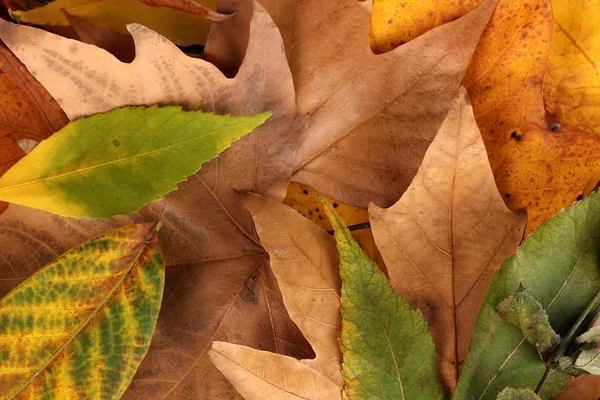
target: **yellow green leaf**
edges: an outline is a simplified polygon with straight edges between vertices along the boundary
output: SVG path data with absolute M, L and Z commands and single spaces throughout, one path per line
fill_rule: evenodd
M 558 122 L 576 127 L 589 132 L 600 133 L 600 37 L 597 30 L 600 25 L 600 2 L 593 0 L 552 0 L 552 6 L 554 21 L 554 32 L 551 51 L 546 74 L 544 78 L 544 98 L 548 111 L 553 114 Z
M 437 378 L 435 348 L 433 341 L 421 312 L 411 307 L 406 299 L 400 296 L 374 262 L 369 259 L 352 236 L 331 204 L 322 198 L 324 208 L 335 231 L 337 246 L 340 256 L 340 275 L 342 279 L 342 296 L 341 300 L 342 328 L 340 343 L 343 355 L 343 376 L 346 382 L 344 393 L 344 399 L 445 399 L 445 393 Z
M 238 139 L 265 121 L 272 113 L 265 113 L 250 117 L 221 116 L 199 112 L 185 112 L 179 107 L 126 107 L 73 122 L 41 143 L 0 178 L 0 200 L 40 209 L 64 216 L 83 218 L 104 218 L 136 211 L 145 205 L 176 189 L 176 184 L 198 170 L 203 163 L 215 157 Z
M 88 241 L 72 249 L 31 276 L 0 301 L 0 399 L 68 399 L 103 400 L 118 399 L 126 389 L 147 352 L 156 323 L 162 299 L 164 284 L 164 262 L 159 246 L 155 222 L 124 227 Z
M 56 0 L 45 6 L 28 11 L 12 11 L 13 17 L 21 22 L 38 25 L 51 25 L 68 26 L 69 23 L 62 10 L 72 15 L 92 24 L 115 31 L 127 34 L 126 25 L 132 23 L 139 23 L 161 34 L 177 44 L 183 46 L 198 44 L 204 44 L 211 23 L 200 16 L 165 7 L 151 7 L 136 0 Z M 216 9 L 216 0 L 201 0 L 195 1 L 213 10 Z

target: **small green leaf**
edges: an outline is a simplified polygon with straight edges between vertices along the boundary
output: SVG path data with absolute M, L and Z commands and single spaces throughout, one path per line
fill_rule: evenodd
M 495 275 L 480 312 L 470 346 L 454 396 L 454 400 L 493 400 L 507 386 L 535 389 L 546 372 L 546 366 L 534 347 L 528 344 L 522 332 L 505 323 L 495 308 L 522 283 L 533 298 L 538 300 L 547 314 L 551 326 L 564 340 L 584 312 L 595 299 L 600 287 L 600 195 L 596 192 L 550 219 L 529 235 L 515 255 L 505 260 L 501 268 Z M 554 369 L 548 376 L 539 394 L 541 398 L 548 399 L 562 391 L 571 378 L 566 374 Z
M 177 184 L 200 169 L 203 163 L 215 157 L 237 140 L 264 122 L 271 114 L 265 113 L 250 117 L 222 116 L 198 112 L 185 112 L 179 107 L 125 107 L 102 114 L 74 121 L 41 143 L 0 178 L 0 200 L 41 209 L 64 216 L 83 218 L 105 218 L 137 211 L 143 206 L 176 189 Z
M 600 326 L 595 326 L 583 334 L 576 338 L 576 344 L 580 344 L 588 342 L 598 342 L 600 339 Z
M 545 360 L 548 356 L 550 351 L 555 347 L 559 340 L 557 335 L 549 324 L 548 317 L 541 304 L 528 293 L 521 284 L 514 294 L 501 302 L 498 307 L 498 311 L 501 317 L 512 326 L 521 329 L 527 341 L 536 347 L 541 357 Z
M 321 198 L 326 212 L 335 231 L 335 235 L 340 256 L 340 274 L 342 278 L 342 288 L 341 311 L 343 320 L 340 346 L 343 353 L 343 374 L 346 384 L 344 395 L 346 399 L 445 399 L 445 393 L 437 378 L 436 370 L 435 347 L 421 312 L 411 307 L 405 299 L 396 293 L 391 284 L 375 263 L 370 260 L 353 238 L 332 206 L 325 200 Z
M 582 370 L 595 375 L 600 375 L 600 350 L 596 348 L 592 349 L 584 350 L 580 353 L 575 362 L 574 365 L 575 368 Z
M 126 390 L 148 350 L 159 312 L 163 294 L 165 269 L 156 233 L 156 224 L 146 223 L 118 229 L 79 245 L 41 269 L 0 300 L 0 399 L 63 399 L 118 400 Z
M 528 389 L 522 389 L 506 388 L 498 395 L 497 400 L 541 400 L 541 398 L 532 391 Z

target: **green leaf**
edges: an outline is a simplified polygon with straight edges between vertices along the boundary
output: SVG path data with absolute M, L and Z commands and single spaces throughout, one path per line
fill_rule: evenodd
M 72 249 L 31 276 L 0 301 L 0 398 L 5 399 L 75 399 L 106 400 L 119 399 L 130 383 L 140 363 L 147 353 L 158 316 L 164 288 L 164 261 L 159 247 L 156 223 L 134 225 L 116 230 L 86 242 Z
M 597 348 L 593 349 L 584 350 L 580 353 L 575 362 L 574 365 L 575 368 L 582 370 L 595 375 L 600 375 L 600 350 L 599 351 Z
M 541 400 L 539 396 L 538 396 L 532 391 L 528 389 L 524 389 L 520 390 L 521 389 L 506 388 L 498 395 L 497 400 Z
M 222 116 L 197 112 L 185 112 L 179 107 L 125 107 L 102 114 L 74 121 L 41 143 L 0 178 L 0 199 L 5 201 L 40 209 L 64 216 L 83 218 L 105 218 L 137 211 L 143 206 L 176 189 L 178 183 L 197 171 L 203 163 L 215 157 L 237 140 L 264 122 L 271 114 L 265 113 L 250 117 Z
M 536 347 L 541 357 L 545 360 L 549 354 L 549 351 L 553 349 L 559 341 L 556 334 L 550 325 L 548 317 L 541 304 L 528 293 L 521 284 L 515 293 L 500 303 L 498 307 L 499 316 L 511 325 L 520 329 L 528 342 Z
M 425 399 L 432 400 L 445 398 L 445 393 L 437 378 L 435 354 L 435 347 L 421 312 L 411 307 L 405 299 L 396 293 L 391 284 L 375 263 L 370 260 L 353 238 L 334 209 L 325 199 L 321 198 L 326 212 L 335 231 L 335 235 L 340 256 L 340 274 L 342 278 L 342 289 L 341 310 L 343 322 L 340 346 L 343 353 L 343 374 L 346 384 L 344 396 L 348 399 Z
M 545 372 L 545 365 L 533 347 L 527 344 L 522 331 L 505 323 L 495 309 L 501 301 L 511 295 L 514 289 L 522 283 L 531 295 L 538 300 L 547 314 L 551 325 L 562 338 L 569 332 L 581 314 L 593 300 L 600 287 L 600 194 L 593 193 L 538 227 L 525 241 L 515 256 L 508 258 L 496 274 L 480 312 L 467 357 L 463 365 L 462 374 L 454 394 L 454 399 L 495 399 L 499 392 L 508 386 L 535 389 Z M 556 371 L 550 373 L 539 396 L 546 399 L 559 393 L 571 378 L 563 373 Z

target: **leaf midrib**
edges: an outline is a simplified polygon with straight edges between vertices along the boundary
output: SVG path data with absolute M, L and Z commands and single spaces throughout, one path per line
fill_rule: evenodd
M 156 232 L 156 228 L 153 228 L 151 232 L 141 246 L 135 257 L 129 265 L 124 271 L 122 275 L 111 290 L 98 305 L 90 315 L 71 336 L 55 353 L 48 361 L 33 374 L 31 378 L 27 381 L 15 392 L 11 396 L 8 400 L 12 400 L 33 382 L 33 380 L 53 362 L 73 341 L 89 324 L 96 315 L 100 309 L 102 309 L 107 302 L 122 284 L 137 263 L 140 257 L 149 244 L 148 241 L 153 237 Z
M 182 146 L 201 139 L 223 132 L 254 124 L 249 122 L 242 124 L 228 127 L 224 129 L 212 132 L 206 135 L 200 136 L 177 143 L 146 152 L 100 164 L 67 172 L 62 174 L 55 175 L 32 181 L 6 187 L 0 188 L 0 192 L 6 191 L 42 183 L 43 182 L 51 181 L 75 174 L 80 174 L 85 171 L 101 168 L 111 165 L 122 163 L 133 159 L 145 157 L 155 153 Z

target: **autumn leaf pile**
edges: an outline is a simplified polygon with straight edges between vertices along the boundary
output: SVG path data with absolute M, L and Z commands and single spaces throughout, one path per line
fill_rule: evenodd
M 600 328 L 600 197 L 595 190 L 600 180 L 599 43 L 600 4 L 593 0 L 472 0 L 468 1 L 348 0 L 114 0 L 4 0 L 0 18 L 0 399 L 340 399 L 525 399 L 596 400 L 600 395 Z

